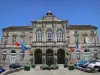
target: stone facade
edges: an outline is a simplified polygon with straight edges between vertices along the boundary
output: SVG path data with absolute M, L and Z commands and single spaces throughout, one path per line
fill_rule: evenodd
M 98 37 L 97 27 L 90 25 L 70 25 L 68 24 L 68 20 L 61 20 L 57 18 L 56 17 L 51 11 L 47 12 L 45 16 L 40 20 L 36 20 L 32 21 L 31 22 L 30 26 L 12 26 L 2 29 L 2 39 L 0 48 L 1 56 L 1 61 L 0 63 L 8 64 L 11 63 L 11 51 L 14 50 L 16 51 L 15 54 L 16 57 L 14 59 L 15 61 L 13 62 L 24 64 L 29 63 L 30 65 L 30 61 L 29 61 L 32 57 L 33 61 L 33 64 L 46 64 L 49 60 L 54 62 L 52 63 L 64 64 L 68 62 L 69 55 L 68 57 L 66 54 L 66 52 L 70 51 L 70 48 L 74 48 L 76 51 L 75 46 L 76 48 L 75 39 L 74 33 L 79 35 L 76 37 L 78 38 L 79 46 L 82 48 L 79 48 L 80 52 L 80 59 L 84 59 L 84 51 L 85 49 L 89 49 L 90 53 L 90 58 L 88 59 L 95 59 L 94 56 L 94 50 L 97 50 L 98 54 L 100 51 L 99 52 Z M 22 39 L 24 40 L 25 44 L 32 52 L 31 56 L 28 49 L 26 52 L 25 50 L 25 54 L 23 59 L 21 61 L 21 53 L 20 53 L 22 50 L 21 46 L 15 46 L 14 47 L 13 42 L 16 41 L 20 43 Z M 92 45 L 87 47 L 84 42 L 84 38 L 87 37 L 92 41 L 94 40 L 93 44 Z M 71 52 L 71 60 L 77 60 L 76 56 L 76 52 L 74 51 L 75 52 Z M 62 34 L 58 34 L 60 35 L 58 37 L 57 30 L 61 30 L 62 32 Z M 3 61 L 3 52 L 5 51 L 6 58 Z M 38 30 L 39 32 L 40 30 L 39 34 L 36 34 Z M 48 32 L 50 34 L 47 34 L 47 30 Z M 59 39 L 57 38 L 60 37 Z M 48 50 L 48 54 L 47 52 Z M 99 58 L 99 54 L 98 55 Z

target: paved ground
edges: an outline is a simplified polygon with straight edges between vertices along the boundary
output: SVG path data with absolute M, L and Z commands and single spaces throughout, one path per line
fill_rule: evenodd
M 77 70 L 70 71 L 66 68 L 62 68 L 64 67 L 62 66 L 57 70 L 40 70 L 39 66 L 38 65 L 36 69 L 32 69 L 29 71 L 24 71 L 24 70 L 14 73 L 8 75 L 100 75 L 100 73 L 88 73 Z

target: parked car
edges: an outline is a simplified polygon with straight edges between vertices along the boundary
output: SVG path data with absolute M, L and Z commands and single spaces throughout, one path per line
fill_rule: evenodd
M 17 63 L 13 63 L 15 64 L 10 64 L 9 67 L 10 68 L 14 69 L 22 67 L 21 66 L 21 65 Z
M 80 67 L 84 64 L 88 62 L 84 60 L 81 60 L 77 62 L 73 65 L 79 67 Z
M 98 61 L 96 60 L 90 60 L 88 61 L 84 64 L 80 66 L 83 68 L 87 68 L 87 67 L 90 63 L 94 63 Z
M 3 71 L 7 71 L 3 68 L 0 68 L 0 73 L 5 72 Z
M 94 71 L 100 71 L 100 61 L 95 61 L 97 62 L 93 62 L 89 64 L 87 68 L 89 68 L 93 70 Z

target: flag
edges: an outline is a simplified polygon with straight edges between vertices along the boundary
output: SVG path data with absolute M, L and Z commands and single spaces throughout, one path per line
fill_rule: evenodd
M 28 49 L 25 45 L 24 40 L 23 41 L 22 39 L 21 46 L 23 49 L 24 50 L 28 50 Z
M 14 46 L 19 46 L 21 45 L 17 42 L 14 42 Z
M 78 39 L 76 39 L 76 48 L 78 49 L 79 48 L 78 43 Z
M 74 52 L 74 48 L 70 48 L 70 52 Z

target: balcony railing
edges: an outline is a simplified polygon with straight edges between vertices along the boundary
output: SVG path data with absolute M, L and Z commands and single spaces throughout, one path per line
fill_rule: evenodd
M 44 46 L 42 47 L 49 46 L 65 46 L 72 47 L 76 47 L 76 44 L 71 43 L 69 44 L 66 42 L 32 42 L 31 46 L 30 44 L 24 46 L 31 48 L 29 47 L 41 47 Z M 87 45 L 83 43 L 79 43 L 79 46 L 82 47 L 100 47 L 100 43 L 93 44 L 89 44 Z M 21 48 L 21 46 L 15 46 L 11 44 L 3 45 L 5 44 L 0 44 L 0 48 L 7 48 L 7 47 L 11 48 L 12 47 Z
M 60 42 L 50 41 L 51 42 L 46 41 L 48 42 L 32 42 L 32 45 L 30 46 L 60 46 L 67 45 L 69 43 L 64 41 Z

